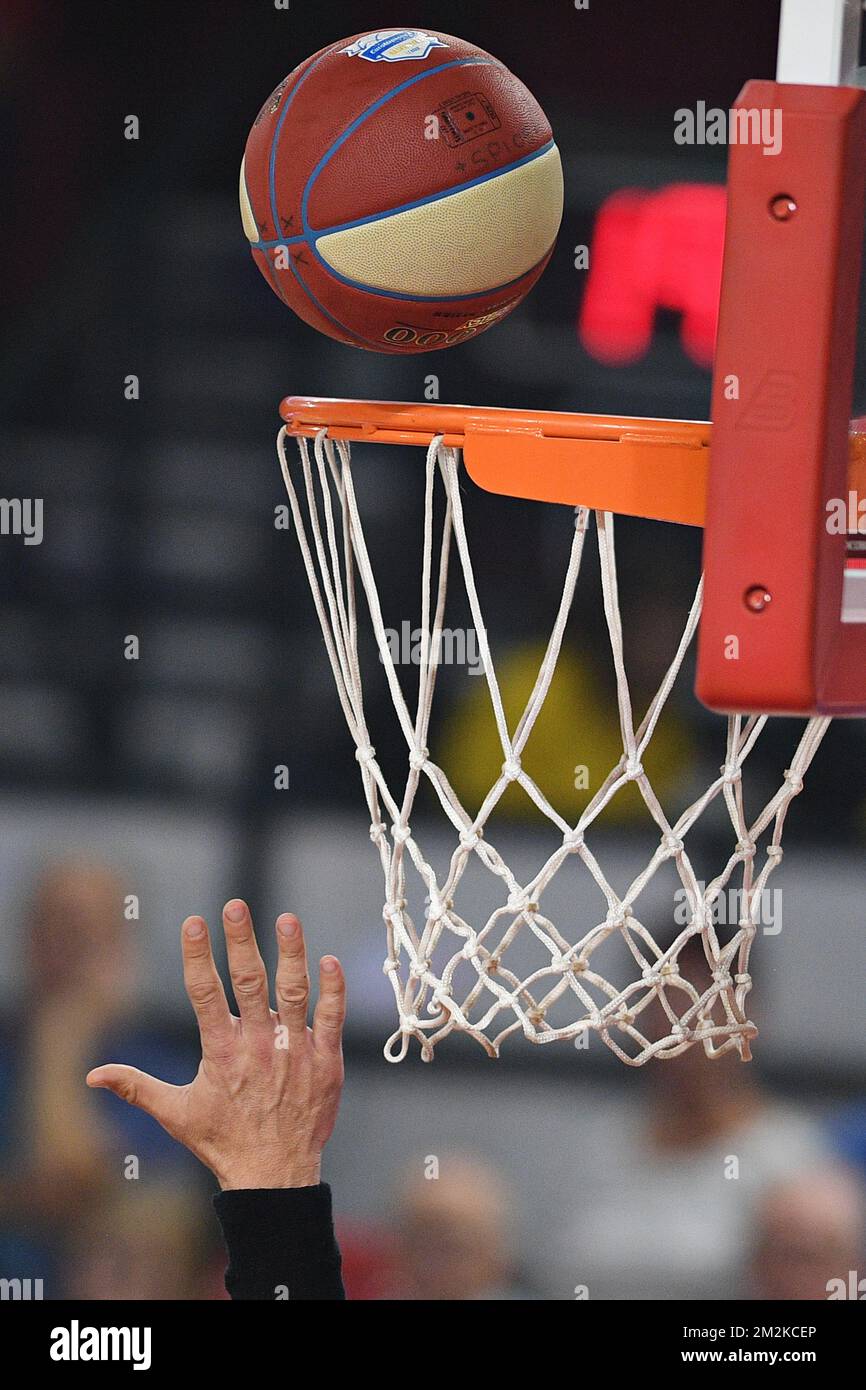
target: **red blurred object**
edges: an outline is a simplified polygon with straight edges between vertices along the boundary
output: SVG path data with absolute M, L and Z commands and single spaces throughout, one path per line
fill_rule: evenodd
M 612 196 L 603 205 L 597 217 L 590 255 L 590 270 L 580 314 L 579 331 L 583 347 L 598 360 L 615 366 L 637 360 L 649 350 L 653 335 L 655 315 L 661 308 L 682 314 L 681 340 L 686 353 L 698 364 L 708 368 L 712 363 L 720 299 L 726 204 L 726 188 L 714 185 L 676 184 L 656 192 L 624 190 Z
M 341 1220 L 336 1223 L 336 1231 L 342 1257 L 342 1275 L 347 1298 L 352 1301 L 378 1301 L 392 1298 L 397 1284 L 396 1259 L 393 1243 L 389 1236 L 376 1226 L 357 1223 L 348 1223 Z

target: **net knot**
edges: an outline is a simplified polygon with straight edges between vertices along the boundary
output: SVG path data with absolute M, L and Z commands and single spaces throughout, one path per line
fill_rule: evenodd
M 534 912 L 538 911 L 538 903 L 531 900 L 525 892 L 523 893 L 514 893 L 510 894 L 506 906 L 509 911 L 518 914 Z
M 384 824 L 380 822 L 374 822 L 370 824 L 369 835 L 372 842 L 380 845 L 385 837 L 385 832 L 386 828 Z
M 734 982 L 739 986 L 751 984 L 751 976 L 747 973 L 739 973 L 734 976 Z
M 426 915 L 429 922 L 438 922 L 442 917 L 446 916 L 450 906 L 437 894 L 431 895 Z
M 793 795 L 799 794 L 803 787 L 803 779 L 800 773 L 794 769 L 789 768 L 785 770 L 784 779 L 791 789 Z
M 663 841 L 664 847 L 670 855 L 675 855 L 681 853 L 684 848 L 684 843 L 681 838 L 671 833 L 664 836 Z
M 771 845 L 767 847 L 766 852 L 767 857 L 777 862 L 782 860 L 784 852 L 783 848 L 778 845 Z
M 754 858 L 756 851 L 756 846 L 753 841 L 740 839 L 736 845 L 736 853 L 745 859 L 750 859 Z
M 370 745 L 364 745 L 357 748 L 355 754 L 356 760 L 365 768 L 370 769 L 375 763 L 376 749 Z
M 462 847 L 471 850 L 475 850 L 483 837 L 483 830 L 479 828 L 462 831 L 460 835 L 460 843 Z
M 720 770 L 722 774 L 725 785 L 730 785 L 742 781 L 742 769 L 737 765 L 723 764 Z
M 426 959 L 414 959 L 409 968 L 409 977 L 419 981 L 430 968 L 430 961 Z
M 387 924 L 395 921 L 399 921 L 406 906 L 406 899 L 397 899 L 397 900 L 386 902 L 383 908 L 383 918 Z
M 429 751 L 425 748 L 417 748 L 412 750 L 409 757 L 409 766 L 414 771 L 421 771 L 426 764 L 429 758 Z
M 411 837 L 411 830 L 409 826 L 402 826 L 394 824 L 391 828 L 392 836 L 395 844 L 405 844 Z
M 631 780 L 636 780 L 644 775 L 644 771 L 641 761 L 630 757 L 626 760 L 624 769 L 626 776 Z
M 576 830 L 569 830 L 563 834 L 563 847 L 570 851 L 580 849 L 585 843 L 583 834 Z
M 519 760 L 515 758 L 509 758 L 503 763 L 501 771 L 506 780 L 510 782 L 514 782 L 520 777 L 522 769 Z

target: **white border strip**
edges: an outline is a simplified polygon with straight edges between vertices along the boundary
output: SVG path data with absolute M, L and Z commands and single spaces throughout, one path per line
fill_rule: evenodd
M 780 21 L 777 67 L 777 82 L 819 85 L 858 85 L 859 42 L 862 19 L 862 0 L 783 0 Z

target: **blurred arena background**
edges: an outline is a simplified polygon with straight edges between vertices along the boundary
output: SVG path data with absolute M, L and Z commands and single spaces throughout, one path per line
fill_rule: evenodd
M 82 1086 L 87 1065 L 124 1059 L 180 1082 L 198 1062 L 192 1016 L 181 989 L 178 922 L 194 910 L 214 923 L 227 896 L 247 897 L 267 948 L 275 913 L 290 908 L 303 918 L 313 953 L 341 956 L 350 988 L 346 1102 L 328 1156 L 352 1297 L 537 1297 L 650 1298 L 810 1296 L 826 1267 L 857 1267 L 863 1208 L 850 1172 L 866 1165 L 863 903 L 866 732 L 858 722 L 834 726 L 792 810 L 781 872 L 782 930 L 757 942 L 753 1012 L 761 1030 L 752 1067 L 704 1064 L 697 1055 L 638 1072 L 621 1067 L 595 1039 L 587 1051 L 511 1043 L 498 1063 L 452 1037 L 432 1064 L 386 1065 L 380 1049 L 395 1025 L 384 959 L 380 885 L 350 741 L 343 725 L 294 537 L 273 524 L 284 497 L 273 450 L 279 398 L 290 393 L 419 400 L 433 372 L 443 401 L 706 419 L 710 371 L 685 350 L 676 313 L 660 311 L 648 351 L 618 366 L 590 352 L 577 331 L 586 276 L 575 269 L 575 246 L 591 243 L 600 208 L 619 190 L 724 184 L 725 148 L 676 146 L 672 112 L 698 103 L 728 108 L 746 77 L 773 76 L 779 5 L 769 0 L 633 4 L 415 3 L 408 14 L 377 3 L 257 3 L 113 5 L 7 0 L 0 21 L 3 294 L 2 495 L 45 498 L 43 543 L 0 542 L 0 1275 L 44 1279 L 48 1297 L 221 1297 L 221 1267 L 203 1173 L 146 1118 Z M 264 97 L 305 55 L 342 36 L 396 21 L 457 33 L 494 52 L 528 84 L 550 117 L 566 168 L 566 216 L 558 250 L 539 286 L 514 316 L 479 340 L 441 354 L 405 359 L 354 352 L 312 332 L 279 304 L 254 269 L 237 215 L 237 171 L 248 127 Z M 554 610 L 571 520 L 568 511 L 488 497 L 466 485 L 467 517 L 494 649 L 517 686 Z M 632 668 L 646 691 L 685 615 L 700 560 L 697 532 L 637 522 L 619 529 Z M 359 450 L 374 554 L 393 565 L 393 625 L 416 612 L 420 454 Z M 616 729 L 611 677 L 602 664 L 596 581 L 579 598 L 580 645 L 570 689 L 578 715 L 547 727 L 543 754 L 555 783 Z M 686 681 L 665 729 L 666 787 L 674 792 L 710 779 L 722 758 L 721 723 L 697 704 Z M 470 800 L 487 767 L 470 676 L 445 672 L 436 735 Z M 752 765 L 756 800 L 783 768 L 797 729 L 780 720 Z M 539 828 L 515 807 L 506 835 L 516 858 L 531 857 Z M 611 871 L 629 854 L 630 820 L 610 818 L 604 848 Z M 396 748 L 383 684 L 370 717 L 383 758 Z M 717 1155 L 739 1155 L 740 1180 L 720 1182 Z M 719 860 L 724 827 L 710 824 L 700 851 Z M 443 1166 L 439 1185 L 421 1181 L 430 1155 Z M 124 399 L 127 374 L 140 377 L 140 400 Z M 126 115 L 140 117 L 140 139 L 124 139 Z M 130 1155 L 141 1165 L 137 1182 L 121 1176 Z M 139 637 L 140 659 L 125 659 L 127 636 Z M 276 766 L 289 769 L 288 789 L 274 788 Z

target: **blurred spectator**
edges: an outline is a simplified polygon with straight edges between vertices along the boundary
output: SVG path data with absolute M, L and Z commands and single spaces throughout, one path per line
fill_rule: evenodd
M 512 1244 L 514 1203 L 499 1174 L 480 1161 L 470 1157 L 446 1156 L 439 1160 L 439 1177 L 429 1178 L 415 1166 L 398 1191 L 395 1222 L 396 1244 L 395 1286 L 390 1296 L 397 1299 L 458 1301 L 519 1299 L 529 1296 L 516 1286 Z
M 130 1109 L 108 1108 L 107 1097 L 90 1092 L 82 1080 L 93 1063 L 121 1048 L 143 1066 L 157 1054 L 164 1076 L 186 1081 L 194 1064 L 151 1035 L 146 1024 L 133 1025 L 130 1006 L 133 959 L 131 928 L 123 916 L 124 887 L 112 869 L 83 859 L 49 865 L 40 877 L 32 895 L 23 934 L 27 981 L 18 1008 L 0 1030 L 0 1276 L 43 1279 L 45 1297 L 56 1297 L 62 1284 L 71 1221 L 87 1221 L 124 1180 L 123 1161 L 133 1156 L 145 1181 L 184 1154 L 151 1120 Z
M 764 1093 L 752 1064 L 744 1064 L 732 1053 L 710 1060 L 699 1045 L 673 1059 L 653 1062 L 641 1078 L 652 1088 L 643 1105 L 630 1106 L 610 1138 L 609 1148 L 583 1165 L 581 1184 L 559 1245 L 558 1275 L 566 1298 L 573 1287 L 587 1286 L 591 1298 L 646 1299 L 739 1298 L 756 1206 L 768 1189 L 826 1160 L 829 1152 L 820 1126 L 797 1107 L 779 1102 Z M 682 972 L 702 990 L 707 969 L 699 939 L 694 937 L 680 956 Z
M 210 1264 L 205 1240 L 213 1222 L 207 1204 L 191 1196 L 189 1189 L 159 1184 L 149 1187 L 129 1181 L 121 1192 L 97 1211 L 91 1211 L 73 1230 L 70 1241 L 70 1267 L 65 1296 L 74 1299 L 117 1300 L 180 1300 L 223 1297 L 222 1272 L 216 1258 Z
M 828 1128 L 833 1148 L 844 1161 L 860 1170 L 862 1178 L 866 1181 L 866 1101 L 859 1099 L 854 1102 L 846 1105 L 831 1115 L 828 1121 Z
M 757 1300 L 825 1301 L 832 1294 L 838 1298 L 863 1297 L 859 1284 L 864 1275 L 864 1254 L 866 1250 L 866 1200 L 861 1182 L 854 1173 L 840 1166 L 829 1165 L 804 1173 L 769 1190 L 759 1203 L 750 1269 L 752 1292 Z
M 59 1250 L 70 1216 L 95 1204 L 108 1181 L 109 1137 L 81 1078 L 93 1041 L 118 1014 L 124 1000 L 128 954 L 122 930 L 121 887 L 109 869 L 78 861 L 55 866 L 44 873 L 31 899 L 25 943 L 27 982 L 20 1016 L 9 1030 L 8 1049 L 18 1048 L 14 1063 L 4 1048 L 2 1067 L 8 1104 L 4 1105 L 3 1163 L 0 1172 L 0 1213 L 4 1274 L 45 1278 L 48 1297 L 54 1292 Z

